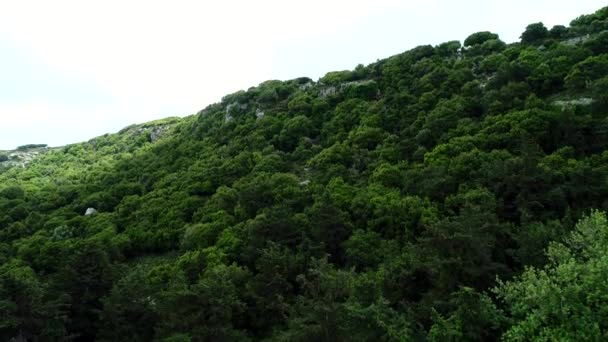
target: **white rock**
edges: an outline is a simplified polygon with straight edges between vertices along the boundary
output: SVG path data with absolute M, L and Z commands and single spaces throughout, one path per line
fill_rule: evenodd
M 98 211 L 94 208 L 90 207 L 88 208 L 87 208 L 85 212 L 85 216 L 93 215 L 94 214 L 98 213 Z
M 589 98 L 581 97 L 581 98 L 570 100 L 565 101 L 567 100 L 554 101 L 553 104 L 559 106 L 563 108 L 580 105 L 581 106 L 586 106 L 590 105 L 595 101 L 591 98 Z
M 257 118 L 259 119 L 263 117 L 265 115 L 264 111 L 263 111 L 259 108 L 257 108 L 255 113 Z

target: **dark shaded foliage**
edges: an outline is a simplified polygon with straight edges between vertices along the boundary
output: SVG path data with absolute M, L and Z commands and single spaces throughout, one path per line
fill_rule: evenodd
M 605 249 L 605 216 L 590 209 L 608 210 L 608 69 L 605 7 L 592 15 L 579 17 L 569 27 L 557 26 L 548 31 L 541 22 L 527 26 L 521 42 L 507 45 L 490 32 L 477 32 L 461 42 L 422 46 L 352 71 L 329 72 L 316 83 L 307 78 L 268 82 L 227 96 L 193 116 L 130 126 L 117 133 L 46 152 L 26 167 L 0 168 L 0 338 L 25 340 L 190 341 L 229 340 L 330 341 L 363 340 L 480 340 L 517 339 L 579 337 L 599 340 L 606 337 Z M 527 311 L 525 294 L 537 284 L 544 288 Z M 574 317 L 550 310 L 560 295 Z M 574 45 L 569 39 L 590 35 Z

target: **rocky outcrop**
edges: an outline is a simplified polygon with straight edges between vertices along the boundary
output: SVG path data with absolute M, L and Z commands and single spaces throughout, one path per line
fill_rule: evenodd
M 564 41 L 562 41 L 562 43 L 569 46 L 573 46 L 584 42 L 589 39 L 590 39 L 590 35 L 588 33 L 587 35 L 571 38 Z
M 84 214 L 85 216 L 89 216 L 97 213 L 99 212 L 95 209 L 96 208 L 90 207 L 88 208 L 87 208 Z
M 319 91 L 319 97 L 323 98 L 334 95 L 341 92 L 345 91 L 347 88 L 352 87 L 372 85 L 375 86 L 376 81 L 372 80 L 360 80 L 354 81 L 344 82 L 340 83 L 335 86 L 330 86 L 322 87 Z
M 4 151 L 0 151 L 0 155 L 3 157 L 0 160 L 0 166 L 9 167 L 17 166 L 20 167 L 25 167 L 34 160 L 41 154 L 49 150 L 49 148 L 41 145 L 40 147 L 26 148 L 21 147 L 16 150 Z
M 586 106 L 590 105 L 595 101 L 591 98 L 589 98 L 581 97 L 581 98 L 569 100 L 562 100 L 554 101 L 553 104 L 562 108 L 562 109 L 565 108 L 575 106 Z
M 256 111 L 256 118 L 259 119 L 263 117 L 264 117 L 265 113 L 264 111 L 263 111 L 259 108 L 257 108 Z
M 170 127 L 166 125 L 165 125 L 154 128 L 150 133 L 150 140 L 151 142 L 155 142 L 165 135 L 164 134 L 168 131 L 168 130 Z

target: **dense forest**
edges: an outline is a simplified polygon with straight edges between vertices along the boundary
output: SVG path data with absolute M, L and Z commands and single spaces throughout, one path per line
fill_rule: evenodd
M 518 43 L 506 44 L 494 32 L 476 32 L 464 40 L 422 46 L 350 71 L 330 72 L 316 82 L 308 78 L 263 83 L 233 94 L 191 116 L 134 125 L 86 142 L 45 150 L 24 166 L 0 164 L 0 341 L 249 341 L 449 341 L 608 340 L 608 113 L 608 11 L 607 7 L 577 18 L 567 26 L 545 27 L 541 22 L 527 26 Z

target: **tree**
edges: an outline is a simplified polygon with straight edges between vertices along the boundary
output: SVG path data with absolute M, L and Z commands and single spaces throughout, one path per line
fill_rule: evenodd
M 450 303 L 455 309 L 447 319 L 434 310 L 432 314 L 433 324 L 429 332 L 428 337 L 429 341 L 482 341 L 497 340 L 500 336 L 500 329 L 504 322 L 505 318 L 502 312 L 496 308 L 490 297 L 485 294 L 480 294 L 473 289 L 468 287 L 462 287 L 451 295 Z
M 154 330 L 160 315 L 154 310 L 159 289 L 154 287 L 147 278 L 151 267 L 145 264 L 138 264 L 116 282 L 109 293 L 103 299 L 103 309 L 100 314 L 100 329 L 96 337 L 97 339 L 110 340 L 148 341 L 154 338 Z
M 473 34 L 467 37 L 464 42 L 464 47 L 468 47 L 476 45 L 480 45 L 489 40 L 498 39 L 500 35 L 486 31 L 482 31 Z
M 595 55 L 605 54 L 608 53 L 608 31 L 604 31 L 593 38 L 584 42 L 583 47 L 590 49 L 593 53 Z
M 608 123 L 606 37 L 608 9 L 575 21 L 571 28 L 555 27 L 547 34 L 541 23 L 530 25 L 521 42 L 506 44 L 494 32 L 478 32 L 468 37 L 464 49 L 457 40 L 436 46 L 424 45 L 353 70 L 329 73 L 317 83 L 307 78 L 267 82 L 231 95 L 191 116 L 129 126 L 119 132 L 61 148 L 29 150 L 22 153 L 42 152 L 24 167 L 0 166 L 0 339 L 172 341 L 236 340 L 496 340 L 505 329 L 509 335 L 532 340 L 543 327 L 557 324 L 571 340 L 575 330 L 604 333 L 605 308 L 603 259 L 580 255 L 580 243 L 563 242 L 588 207 L 608 210 Z M 573 258 L 551 259 L 542 252 L 553 241 L 562 241 Z M 496 277 L 512 280 L 514 284 L 498 302 L 487 291 L 496 285 Z M 566 40 L 583 35 L 586 40 L 578 45 Z M 98 215 L 83 215 L 89 206 L 99 210 Z M 520 292 L 518 285 L 534 277 Z M 502 308 L 510 321 L 502 320 Z M 544 292 L 536 294 L 536 283 Z
M 522 34 L 520 38 L 522 43 L 527 44 L 540 44 L 545 39 L 549 36 L 549 32 L 542 22 L 532 24 L 528 25 L 525 30 Z
M 67 325 L 68 331 L 78 337 L 89 340 L 95 337 L 99 318 L 99 313 L 102 307 L 101 298 L 109 292 L 115 274 L 107 254 L 100 242 L 86 241 L 75 245 L 74 253 L 70 255 L 63 265 L 62 269 L 53 277 L 53 291 L 67 294 L 70 299 L 70 306 L 69 310 L 70 320 Z
M 329 72 L 323 77 L 318 81 L 320 82 L 329 85 L 337 85 L 343 82 L 347 82 L 353 80 L 353 72 L 346 70 L 342 70 L 344 71 L 339 71 Z
M 63 298 L 58 298 L 54 301 L 47 298 L 47 289 L 32 269 L 18 260 L 13 259 L 0 266 L 0 336 L 4 340 L 31 340 L 39 337 L 48 340 L 62 339 L 66 337 L 64 327 L 65 313 L 61 311 L 60 302 Z
M 310 119 L 303 115 L 298 115 L 288 120 L 285 124 L 279 135 L 279 143 L 282 150 L 289 151 L 293 151 L 298 144 L 301 139 L 309 136 L 313 129 L 312 123 Z
M 556 39 L 562 39 L 567 34 L 568 30 L 565 26 L 561 25 L 556 25 L 552 27 L 549 32 L 550 37 Z
M 493 290 L 505 304 L 514 322 L 504 335 L 506 341 L 535 340 L 604 340 L 608 337 L 608 283 L 604 280 L 608 279 L 608 220 L 605 213 L 593 210 L 590 215 L 586 216 L 578 222 L 574 230 L 564 243 L 552 243 L 546 251 L 550 262 L 543 268 L 527 268 L 525 272 L 514 280 L 501 283 Z
M 306 115 L 311 113 L 312 107 L 312 103 L 311 105 L 312 100 L 310 96 L 304 94 L 300 94 L 291 100 L 288 104 L 288 108 L 290 112 L 296 115 L 301 114 Z
M 287 329 L 279 332 L 273 337 L 277 341 L 342 341 L 411 340 L 411 323 L 404 315 L 391 308 L 381 294 L 378 282 L 374 274 L 358 274 L 342 270 L 337 270 L 325 259 L 312 259 L 308 271 L 298 277 L 298 282 L 303 291 L 303 295 L 299 296 L 290 314 Z
M 446 42 L 441 44 L 436 47 L 436 50 L 439 55 L 443 57 L 452 57 L 457 55 L 457 54 L 460 50 L 462 46 L 460 42 L 460 41 L 455 40 L 453 41 Z
M 606 90 L 608 86 L 608 76 L 604 77 L 593 82 L 590 86 L 594 101 L 594 106 L 598 112 L 602 112 L 606 113 L 608 106 L 608 93 Z M 605 125 L 603 128 L 606 129 Z
M 155 295 L 157 302 L 155 309 L 159 316 L 156 332 L 156 338 L 170 337 L 177 333 L 191 335 L 196 341 L 219 340 L 231 340 L 248 341 L 248 335 L 240 329 L 239 323 L 243 322 L 246 305 L 244 298 L 245 292 L 239 290 L 244 288 L 247 281 L 250 277 L 249 272 L 244 268 L 234 265 L 228 266 L 219 264 L 209 266 L 201 275 L 199 280 L 191 286 L 177 283 L 165 288 Z M 164 272 L 176 272 L 170 266 L 161 270 L 161 282 L 171 282 L 175 279 L 181 279 L 180 274 L 174 275 Z
M 602 55 L 598 56 L 592 56 L 577 64 L 573 67 L 565 79 L 565 86 L 572 90 L 582 90 L 588 87 L 592 81 L 596 80 L 604 76 L 608 75 L 608 55 Z

